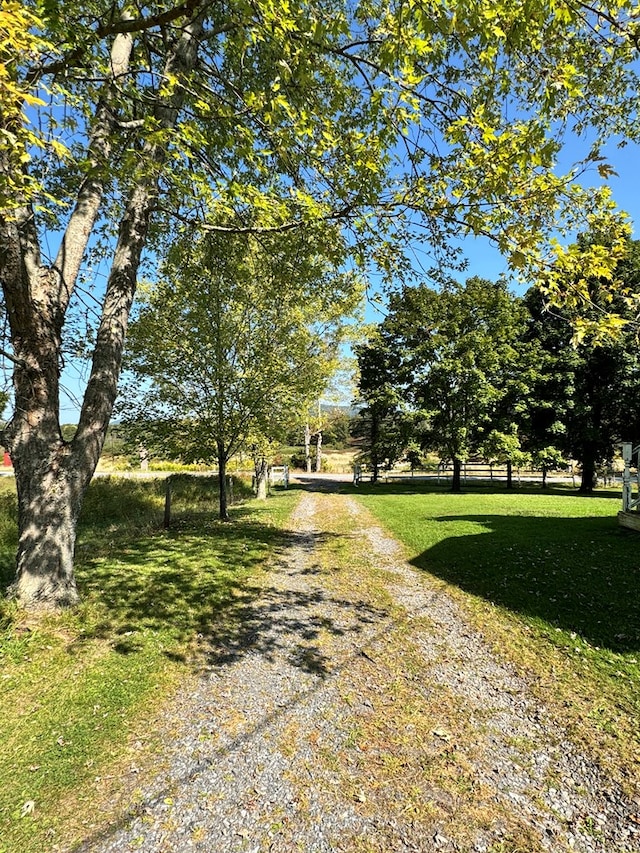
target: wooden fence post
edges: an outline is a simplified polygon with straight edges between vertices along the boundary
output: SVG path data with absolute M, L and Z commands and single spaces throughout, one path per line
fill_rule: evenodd
M 171 514 L 172 486 L 172 477 L 168 476 L 165 480 L 165 502 L 163 526 L 166 529 L 170 528 Z

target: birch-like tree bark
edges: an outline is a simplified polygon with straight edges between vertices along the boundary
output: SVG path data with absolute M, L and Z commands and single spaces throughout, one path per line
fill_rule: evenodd
M 308 422 L 306 421 L 304 431 L 304 444 L 305 456 L 306 472 L 307 474 L 311 473 L 312 469 L 311 450 L 310 451 L 311 443 L 311 430 Z
M 323 430 L 319 429 L 316 435 L 316 452 L 315 469 L 317 473 L 320 473 L 322 469 L 322 444 L 323 436 L 322 431 Z
M 126 199 L 98 325 L 91 371 L 82 406 L 77 433 L 69 443 L 61 436 L 59 380 L 63 325 L 90 236 L 99 213 L 107 177 L 104 166 L 111 154 L 111 140 L 117 120 L 111 103 L 117 80 L 129 71 L 133 39 L 127 32 L 115 35 L 110 58 L 110 73 L 96 108 L 89 145 L 90 167 L 78 190 L 76 204 L 61 241 L 58 256 L 51 265 L 43 262 L 33 204 L 26 203 L 15 211 L 4 211 L 0 221 L 0 266 L 14 357 L 14 413 L 2 436 L 14 463 L 18 501 L 18 531 L 17 572 L 13 590 L 19 601 L 28 607 L 53 608 L 73 604 L 78 600 L 73 564 L 77 522 L 84 495 L 99 460 L 116 395 L 128 318 L 135 291 L 139 264 L 157 197 L 159 179 L 166 157 L 166 148 L 151 139 L 145 143 L 139 160 L 144 166 Z M 166 59 L 165 72 L 176 77 L 189 73 L 196 63 L 198 22 L 185 27 Z M 172 96 L 155 104 L 157 128 L 171 129 L 177 118 L 182 90 L 178 87 Z

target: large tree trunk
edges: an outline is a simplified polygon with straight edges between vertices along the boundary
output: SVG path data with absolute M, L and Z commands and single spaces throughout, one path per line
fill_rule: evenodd
M 316 437 L 316 452 L 315 469 L 317 473 L 320 473 L 322 469 L 322 430 L 318 430 Z
M 115 121 L 110 105 L 114 80 L 128 68 L 132 45 L 132 37 L 122 33 L 114 39 L 111 54 L 111 78 L 105 81 L 102 96 L 97 104 L 88 151 L 86 176 L 79 186 L 76 201 L 54 263 L 49 268 L 42 261 L 35 211 L 30 203 L 22 198 L 13 212 L 0 214 L 0 272 L 14 356 L 14 413 L 1 438 L 10 451 L 15 470 L 18 499 L 18 531 L 17 572 L 11 590 L 25 606 L 54 608 L 77 602 L 77 593 L 73 570 L 76 524 L 82 500 L 98 459 L 101 441 L 88 448 L 86 441 L 63 442 L 59 420 L 59 383 L 63 325 L 88 241 L 96 221 L 103 198 L 104 165 L 111 153 L 110 137 Z
M 27 304 L 19 305 L 19 293 L 5 289 L 17 362 L 14 371 L 15 413 L 4 434 L 16 471 L 19 544 L 16 581 L 12 588 L 20 602 L 29 607 L 59 607 L 76 601 L 73 561 L 76 523 L 84 494 L 98 463 L 116 396 L 128 316 L 135 290 L 137 269 L 144 244 L 156 187 L 142 184 L 135 188 L 125 213 L 106 290 L 102 318 L 98 329 L 91 373 L 84 399 L 77 432 L 70 443 L 63 442 L 60 431 L 58 363 L 63 319 L 52 287 L 60 284 L 53 272 L 40 267 L 38 279 L 47 282 L 47 287 L 37 287 L 32 280 L 27 283 Z
M 102 444 L 91 447 L 76 438 L 68 443 L 62 439 L 59 420 L 59 360 L 66 298 L 60 296 L 61 285 L 59 273 L 42 266 L 36 234 L 19 213 L 15 222 L 1 223 L 0 241 L 4 241 L 0 263 L 15 359 L 13 379 L 15 399 L 14 413 L 1 438 L 9 450 L 14 466 L 18 499 L 18 545 L 15 580 L 10 589 L 21 603 L 30 608 L 56 608 L 75 603 L 78 598 L 73 570 L 76 524 L 83 497 L 97 463 Z M 22 261 L 13 266 L 11 254 L 22 243 Z
M 17 556 L 17 575 L 13 589 L 22 603 L 31 608 L 56 608 L 77 603 L 78 597 L 73 567 L 77 520 L 88 480 L 87 473 L 74 468 L 67 446 L 61 440 L 46 464 L 44 474 L 39 469 L 41 463 L 37 456 L 20 455 L 14 462 L 18 499 L 18 518 L 19 538 Z
M 453 466 L 453 470 L 451 491 L 457 493 L 461 492 L 461 472 L 462 464 L 460 459 L 454 457 L 452 461 Z
M 103 192 L 104 164 L 110 158 L 110 137 L 116 120 L 109 105 L 112 82 L 107 81 L 103 98 L 97 106 L 88 155 L 89 168 L 54 264 L 50 268 L 42 263 L 34 210 L 27 203 L 0 219 L 0 271 L 14 355 L 15 414 L 1 436 L 14 462 L 18 500 L 18 531 L 17 574 L 12 589 L 20 602 L 29 607 L 55 608 L 77 602 L 73 563 L 77 519 L 85 492 L 98 463 L 116 395 L 128 316 L 135 292 L 137 272 L 157 194 L 159 175 L 167 155 L 166 146 L 149 140 L 139 154 L 143 169 L 128 198 L 123 199 L 124 210 L 96 338 L 91 372 L 76 433 L 71 443 L 62 440 L 59 419 L 59 374 L 62 357 L 62 328 L 88 241 L 100 209 Z M 181 40 L 167 60 L 167 72 L 177 75 L 193 67 L 198 50 L 192 27 L 185 27 Z M 126 71 L 133 41 L 123 33 L 115 39 L 111 59 L 114 78 Z M 181 95 L 180 90 L 167 102 L 157 104 L 156 117 L 159 127 L 170 128 L 175 124 Z
M 506 489 L 513 489 L 513 466 L 511 460 L 507 460 L 506 467 L 507 471 L 506 472 Z
M 588 445 L 583 449 L 582 458 L 580 459 L 581 469 L 581 483 L 579 488 L 579 492 L 589 494 L 593 492 L 596 482 L 596 462 L 594 448 Z

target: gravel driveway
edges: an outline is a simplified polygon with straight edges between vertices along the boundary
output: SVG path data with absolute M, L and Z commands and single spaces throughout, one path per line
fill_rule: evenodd
M 313 491 L 303 494 L 292 519 L 290 543 L 261 580 L 261 593 L 247 610 L 241 635 L 211 651 L 211 665 L 194 689 L 180 696 L 164 723 L 167 745 L 163 763 L 141 783 L 141 791 L 121 824 L 85 842 L 84 853 L 185 851 L 273 853 L 336 851 L 468 851 L 567 850 L 629 853 L 640 850 L 640 809 L 568 742 L 562 729 L 528 692 L 527 685 L 467 624 L 455 603 L 426 577 L 403 561 L 399 547 L 379 528 L 364 509 L 350 496 Z M 391 606 L 368 594 L 357 573 L 364 565 L 379 574 Z M 353 554 L 353 575 L 339 588 L 331 573 L 331 553 Z M 399 647 L 412 658 L 395 673 Z

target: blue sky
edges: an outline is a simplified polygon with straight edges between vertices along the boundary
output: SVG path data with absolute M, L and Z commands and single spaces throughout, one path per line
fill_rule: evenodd
M 640 145 L 629 143 L 622 147 L 611 143 L 601 151 L 607 162 L 617 173 L 605 181 L 601 178 L 595 166 L 583 177 L 581 183 L 586 186 L 600 186 L 604 184 L 610 186 L 614 200 L 619 208 L 627 212 L 630 217 L 634 232 L 633 237 L 640 240 Z M 502 275 L 509 277 L 509 270 L 504 258 L 490 242 L 483 238 L 469 238 L 463 243 L 465 254 L 469 263 L 468 269 L 456 277 L 462 282 L 472 276 L 479 276 L 495 281 Z M 569 139 L 564 149 L 562 166 L 568 169 L 583 156 L 588 149 L 587 141 Z M 365 319 L 367 323 L 380 323 L 385 317 L 385 305 L 368 301 L 365 311 Z M 511 279 L 511 290 L 516 293 L 522 293 L 530 285 L 518 283 L 515 279 Z M 376 291 L 376 283 L 371 281 L 371 290 Z
M 621 148 L 612 143 L 602 150 L 607 161 L 618 174 L 612 176 L 605 182 L 599 176 L 595 167 L 585 175 L 581 182 L 586 186 L 608 184 L 611 188 L 617 206 L 628 213 L 634 227 L 634 239 L 640 239 L 640 145 L 630 143 Z M 502 256 L 485 240 L 478 239 L 465 241 L 465 251 L 470 262 L 467 276 L 476 275 L 495 280 L 502 274 L 508 275 L 507 266 Z M 587 146 L 576 143 L 565 146 L 568 162 L 573 162 Z
M 604 181 L 600 176 L 595 165 L 579 181 L 585 186 L 609 186 L 618 207 L 629 214 L 633 228 L 633 237 L 640 240 L 640 144 L 629 143 L 621 147 L 612 142 L 601 150 L 605 160 L 617 173 Z M 462 245 L 469 264 L 468 269 L 455 275 L 461 282 L 474 275 L 494 280 L 503 275 L 509 279 L 512 292 L 523 293 L 530 283 L 522 284 L 511 276 L 506 261 L 497 249 L 486 238 L 467 238 Z M 588 140 L 573 138 L 569 135 L 563 148 L 559 167 L 564 173 L 585 156 L 590 147 Z M 368 300 L 365 310 L 366 323 L 379 323 L 385 316 L 385 305 Z M 372 294 L 378 290 L 377 280 L 373 277 L 369 280 Z

